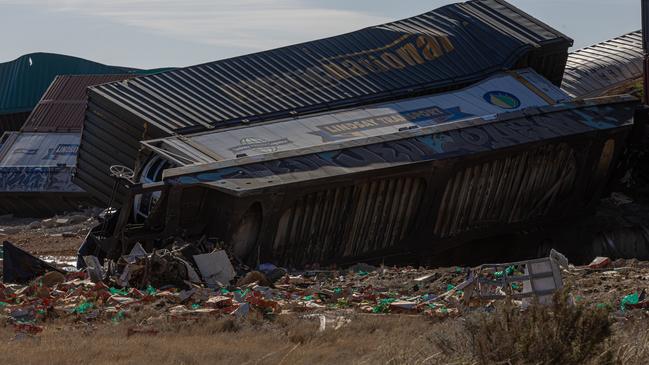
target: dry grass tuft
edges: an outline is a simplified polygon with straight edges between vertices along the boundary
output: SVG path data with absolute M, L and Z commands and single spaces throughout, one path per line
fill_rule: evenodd
M 611 324 L 608 313 L 588 307 L 569 305 L 564 294 L 550 307 L 534 306 L 523 312 L 514 306 L 502 305 L 490 313 L 465 313 L 464 317 L 441 321 L 419 316 L 395 315 L 371 315 L 344 313 L 351 322 L 337 329 L 330 327 L 320 332 L 318 318 L 303 318 L 298 315 L 283 315 L 264 319 L 251 314 L 247 319 L 204 317 L 181 321 L 172 317 L 149 318 L 144 310 L 113 326 L 95 326 L 78 323 L 51 322 L 45 331 L 36 337 L 15 341 L 12 327 L 0 327 L 0 340 L 3 344 L 2 364 L 140 364 L 144 363 L 167 364 L 459 364 L 645 364 L 649 354 L 649 337 L 645 316 L 639 312 L 637 318 Z M 128 329 L 136 328 L 141 331 L 127 337 Z
M 608 349 L 611 333 L 611 323 L 607 310 L 569 304 L 567 294 L 564 292 L 556 294 L 553 306 L 548 307 L 533 305 L 523 312 L 519 308 L 505 303 L 497 308 L 494 313 L 487 313 L 471 317 L 466 322 L 466 331 L 475 358 L 481 363 L 540 364 L 560 364 L 609 363 L 612 359 L 612 355 Z

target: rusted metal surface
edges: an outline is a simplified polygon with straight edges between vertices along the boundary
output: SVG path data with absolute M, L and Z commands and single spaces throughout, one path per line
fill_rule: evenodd
M 90 86 L 132 78 L 136 75 L 118 75 L 93 75 L 57 76 L 47 90 L 26 121 L 21 130 L 25 132 L 80 132 L 83 125 L 87 103 L 86 89 Z

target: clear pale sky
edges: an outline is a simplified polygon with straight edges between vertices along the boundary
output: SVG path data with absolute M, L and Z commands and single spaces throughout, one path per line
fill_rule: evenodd
M 10 61 L 24 54 L 34 52 L 48 52 L 72 55 L 108 64 L 144 68 L 191 65 L 334 35 L 422 13 L 456 1 L 442 0 L 407 0 L 395 1 L 373 0 L 96 0 L 0 0 L 0 62 Z M 510 2 L 554 27 L 575 40 L 576 49 L 640 28 L 640 0 L 511 0 Z

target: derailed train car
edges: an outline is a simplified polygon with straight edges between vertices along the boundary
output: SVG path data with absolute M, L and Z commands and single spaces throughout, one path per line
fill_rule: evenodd
M 239 259 L 252 263 L 268 260 L 287 265 L 342 263 L 360 260 L 413 261 L 475 239 L 568 219 L 587 213 L 597 200 L 622 149 L 631 126 L 636 100 L 625 96 L 574 101 L 558 88 L 571 40 L 505 2 L 490 0 L 451 5 L 421 16 L 330 39 L 189 68 L 91 89 L 80 154 L 79 184 L 109 201 L 111 180 L 98 177 L 116 161 L 128 166 L 141 166 L 137 174 L 141 182 L 115 194 L 122 203 L 120 215 L 92 236 L 105 251 L 118 256 L 138 241 L 149 249 L 166 245 L 173 236 L 192 241 L 204 236 L 221 238 Z M 362 60 L 388 52 L 409 39 L 435 39 L 438 51 L 435 57 L 421 57 L 422 62 L 369 72 Z M 323 86 L 291 67 L 334 69 Z M 102 133 L 123 136 L 104 140 L 108 149 L 94 155 L 92 141 L 101 141 Z M 484 36 L 493 36 L 491 53 L 484 51 Z M 82 160 L 95 165 L 84 171 Z
M 88 93 L 88 105 L 79 152 L 78 166 L 75 183 L 104 203 L 112 202 L 120 207 L 126 196 L 125 190 L 119 189 L 115 194 L 108 167 L 118 164 L 139 170 L 146 163 L 147 151 L 141 151 L 140 140 L 177 135 L 186 135 L 217 129 L 268 122 L 374 103 L 458 89 L 482 80 L 500 71 L 528 67 L 556 85 L 560 84 L 568 52 L 573 40 L 502 0 L 481 0 L 449 5 L 418 16 L 333 37 L 243 56 L 203 64 L 91 88 Z
M 181 137 L 145 141 L 145 145 L 176 166 L 165 170 L 163 181 L 132 189 L 133 197 L 160 193 L 159 201 L 143 225 L 119 227 L 123 248 L 140 241 L 154 248 L 163 237 L 197 238 L 204 235 L 224 239 L 238 258 L 254 262 L 270 260 L 287 265 L 339 263 L 358 260 L 413 261 L 426 252 L 429 256 L 471 240 L 508 231 L 557 222 L 583 215 L 593 208 L 624 145 L 637 100 L 623 96 L 574 102 L 564 100 L 560 91 L 531 71 L 515 73 L 539 78 L 527 87 L 511 75 L 497 76 L 466 90 L 353 109 L 296 120 Z M 123 207 L 122 216 L 130 215 L 130 206 Z M 218 161 L 208 156 L 221 155 Z

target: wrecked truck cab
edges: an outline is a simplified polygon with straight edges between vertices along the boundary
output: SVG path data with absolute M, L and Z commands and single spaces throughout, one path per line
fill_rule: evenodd
M 138 175 L 140 184 L 148 186 L 153 183 L 161 182 L 162 180 L 163 171 L 168 168 L 176 166 L 175 165 L 161 157 L 154 154 L 145 164 Z M 138 194 L 133 197 L 133 218 L 135 222 L 142 222 L 147 218 L 160 198 L 161 196 L 161 191 L 157 191 L 149 191 Z

